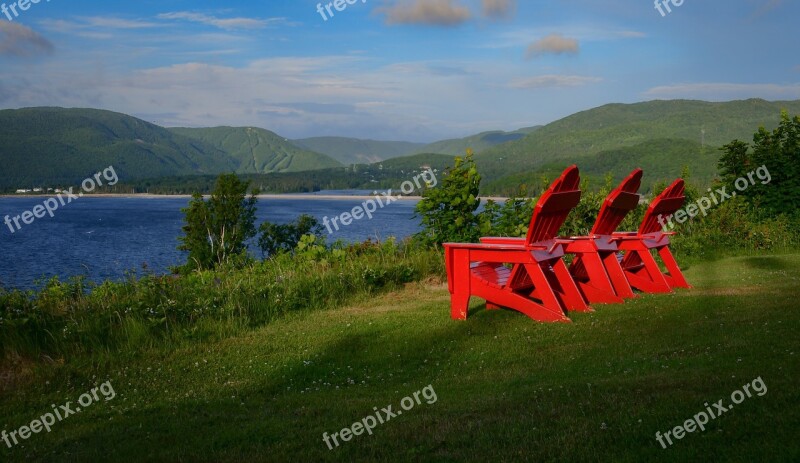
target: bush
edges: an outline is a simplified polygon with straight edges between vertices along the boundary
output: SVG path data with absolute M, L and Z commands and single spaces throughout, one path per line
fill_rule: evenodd
M 185 215 L 184 236 L 180 237 L 181 244 L 178 249 L 190 252 L 186 264 L 177 270 L 184 272 L 207 269 L 238 258 L 240 262 L 247 254 L 246 241 L 256 235 L 254 224 L 256 199 L 254 193 L 246 198 L 249 182 L 241 182 L 235 174 L 223 174 L 218 177 L 210 198 L 207 202 L 198 192 L 194 194 L 188 207 L 182 210 Z
M 275 224 L 265 221 L 259 228 L 260 233 L 259 244 L 263 256 L 274 256 L 279 253 L 284 252 L 292 252 L 298 245 L 304 235 L 313 235 L 320 238 L 322 237 L 322 227 L 314 216 L 306 214 L 301 214 L 296 221 L 286 224 Z
M 473 154 L 471 150 L 467 150 L 466 158 L 456 157 L 454 167 L 446 171 L 441 185 L 434 188 L 427 188 L 423 191 L 421 200 L 416 207 L 416 212 L 421 218 L 422 231 L 415 235 L 415 239 L 426 245 L 439 245 L 445 242 L 472 242 L 480 238 L 480 227 L 479 218 L 475 213 L 481 204 L 478 195 L 481 178 L 473 159 Z

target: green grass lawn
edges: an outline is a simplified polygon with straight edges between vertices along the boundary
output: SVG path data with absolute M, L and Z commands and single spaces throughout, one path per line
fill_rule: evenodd
M 623 305 L 596 306 L 594 314 L 572 314 L 571 324 L 540 324 L 512 311 L 485 311 L 475 298 L 467 322 L 450 320 L 446 285 L 436 282 L 417 284 L 341 309 L 293 313 L 266 326 L 225 340 L 123 353 L 99 353 L 62 362 L 17 365 L 14 375 L 26 374 L 20 386 L 1 395 L 0 426 L 9 433 L 63 403 L 110 379 L 117 397 L 100 402 L 9 449 L 0 440 L 0 461 L 637 461 L 799 461 L 800 422 L 799 390 L 800 322 L 796 303 L 800 296 L 800 254 L 730 258 L 692 265 L 685 274 L 695 288 L 668 295 L 644 295 Z M 729 405 L 731 393 L 759 377 L 768 386 L 766 395 L 749 398 L 707 424 L 705 432 L 691 432 L 664 450 L 655 439 L 655 433 L 671 430 L 721 398 Z M 373 430 L 330 450 L 321 439 L 391 404 L 397 412 L 401 399 L 429 385 L 436 391 L 436 403 L 425 401 Z

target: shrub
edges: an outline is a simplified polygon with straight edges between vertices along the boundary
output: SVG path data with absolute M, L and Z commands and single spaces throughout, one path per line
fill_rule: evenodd
M 235 174 L 223 174 L 218 177 L 210 198 L 207 202 L 198 192 L 194 194 L 188 207 L 182 210 L 185 215 L 184 236 L 180 237 L 181 244 L 178 249 L 189 252 L 188 261 L 179 270 L 184 272 L 194 270 L 209 269 L 228 261 L 233 258 L 245 256 L 247 251 L 246 241 L 255 236 L 256 232 L 254 224 L 256 199 L 254 193 L 246 198 L 249 182 L 241 182 Z
M 479 219 L 475 212 L 480 207 L 480 200 L 478 196 L 481 177 L 473 160 L 473 153 L 468 148 L 466 158 L 456 157 L 454 166 L 446 171 L 440 186 L 432 188 L 427 188 L 423 191 L 421 200 L 416 207 L 416 214 L 421 217 L 422 230 L 414 237 L 422 243 L 428 245 L 439 245 L 445 242 L 469 242 L 477 240 L 480 235 Z

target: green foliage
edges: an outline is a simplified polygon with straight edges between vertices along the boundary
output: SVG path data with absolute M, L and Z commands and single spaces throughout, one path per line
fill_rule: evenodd
M 602 204 L 606 197 L 616 185 L 614 185 L 611 176 L 606 176 L 604 184 L 599 191 L 593 192 L 589 190 L 589 180 L 583 179 L 581 186 L 582 193 L 580 203 L 571 211 L 559 232 L 561 236 L 587 236 L 590 232 L 594 225 Z
M 189 252 L 188 261 L 181 270 L 188 271 L 202 269 L 208 269 L 229 261 L 236 256 L 244 256 L 247 250 L 246 241 L 256 235 L 254 223 L 256 198 L 253 194 L 247 197 L 249 182 L 243 182 L 234 174 L 222 174 L 217 180 L 215 188 L 207 202 L 199 193 L 194 194 L 189 206 L 182 210 L 185 214 L 184 236 L 180 238 L 181 244 L 178 249 Z
M 491 200 L 488 201 L 480 215 L 481 229 L 483 235 L 506 237 L 523 237 L 527 234 L 528 225 L 535 204 L 532 198 L 510 198 L 501 204 L 498 204 Z
M 415 237 L 421 242 L 428 245 L 438 245 L 445 242 L 471 242 L 476 240 L 480 237 L 479 217 L 474 213 L 480 205 L 480 200 L 478 196 L 481 177 L 474 163 L 471 150 L 467 150 L 466 158 L 456 157 L 454 167 L 446 171 L 440 186 L 433 188 L 428 188 L 423 191 L 421 200 L 416 207 L 416 214 L 421 217 L 422 230 Z
M 263 256 L 274 256 L 281 252 L 289 252 L 294 250 L 304 235 L 314 235 L 320 237 L 323 229 L 315 217 L 307 214 L 301 214 L 296 221 L 285 224 L 276 224 L 266 221 L 259 226 L 259 231 L 260 235 L 258 243 Z
M 728 184 L 733 184 L 735 180 L 747 174 L 750 162 L 749 161 L 750 157 L 748 153 L 749 147 L 748 143 L 738 140 L 734 140 L 719 149 L 724 152 L 720 157 L 718 164 L 722 181 Z
M 769 173 L 769 184 L 764 185 L 757 182 L 738 194 L 747 198 L 750 203 L 758 207 L 760 214 L 765 217 L 786 213 L 794 214 L 800 207 L 800 115 L 790 119 L 788 112 L 782 110 L 780 124 L 771 132 L 762 126 L 754 135 L 752 147 L 741 141 L 735 140 L 723 147 L 719 163 L 724 182 L 732 186 L 737 178 L 745 178 L 763 165 Z
M 324 240 L 319 236 L 311 234 L 303 234 L 300 238 L 296 245 L 295 254 L 299 259 L 312 262 L 319 262 L 325 264 L 329 263 L 327 259 L 329 251 L 325 245 Z M 339 253 L 334 257 L 338 258 L 342 258 L 343 254 Z
M 800 167 L 800 117 L 789 118 L 788 112 L 782 111 L 779 126 L 771 132 L 762 127 L 755 133 L 752 147 L 748 144 L 737 139 L 723 146 L 719 161 L 722 185 L 728 185 L 728 191 L 735 190 L 734 184 L 738 178 L 748 179 L 748 188 L 736 191 L 737 195 L 714 207 L 706 216 L 700 215 L 675 227 L 679 233 L 674 240 L 674 246 L 680 253 L 708 257 L 720 252 L 729 254 L 738 250 L 758 251 L 790 248 L 800 246 L 800 215 L 796 212 L 800 203 Z M 752 175 L 754 171 L 765 176 L 766 172 L 757 172 L 762 166 L 766 166 L 771 182 L 761 185 L 761 179 Z M 699 192 L 687 188 L 687 205 L 695 202 L 700 196 Z M 749 177 L 753 177 L 755 184 L 751 184 Z
M 492 200 L 488 200 L 485 205 L 479 216 L 482 236 L 515 237 L 523 237 L 526 235 L 529 223 L 532 215 L 535 202 L 533 198 L 525 198 L 523 194 L 518 195 L 520 196 L 510 198 L 499 204 Z
M 126 281 L 87 285 L 79 279 L 64 283 L 53 278 L 40 292 L 0 291 L 0 358 L 12 353 L 36 357 L 43 353 L 51 356 L 125 349 L 138 350 L 142 345 L 155 346 L 183 340 L 194 341 L 228 335 L 249 327 L 261 325 L 291 311 L 335 308 L 351 301 L 431 276 L 443 276 L 443 261 L 438 251 L 413 248 L 390 239 L 382 243 L 368 242 L 349 245 L 339 243 L 327 249 L 313 234 L 301 237 L 294 255 L 284 253 L 266 261 L 224 262 L 213 269 L 205 269 L 181 275 L 129 277 Z
M 698 216 L 681 224 L 677 224 L 675 229 L 678 233 L 673 239 L 672 249 L 678 254 L 708 259 L 748 252 L 796 249 L 800 244 L 800 218 L 785 215 L 769 218 L 760 217 L 757 210 L 747 202 L 744 197 L 737 196 L 722 203 L 706 216 Z

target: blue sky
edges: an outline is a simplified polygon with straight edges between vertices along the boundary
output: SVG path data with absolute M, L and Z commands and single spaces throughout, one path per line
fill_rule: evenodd
M 508 130 L 547 123 L 572 113 L 609 103 L 681 98 L 720 101 L 757 97 L 772 100 L 800 99 L 800 62 L 796 23 L 800 15 L 800 3 L 787 0 L 685 0 L 658 11 L 652 0 L 359 0 L 324 20 L 313 0 L 281 0 L 212 2 L 207 0 L 114 2 L 70 0 L 42 0 L 13 16 L 0 15 L 0 109 L 39 106 L 90 107 L 121 111 L 164 126 L 259 126 L 292 138 L 335 135 L 386 140 L 430 141 L 496 129 Z M 6 6 L 21 0 L 0 0 Z

